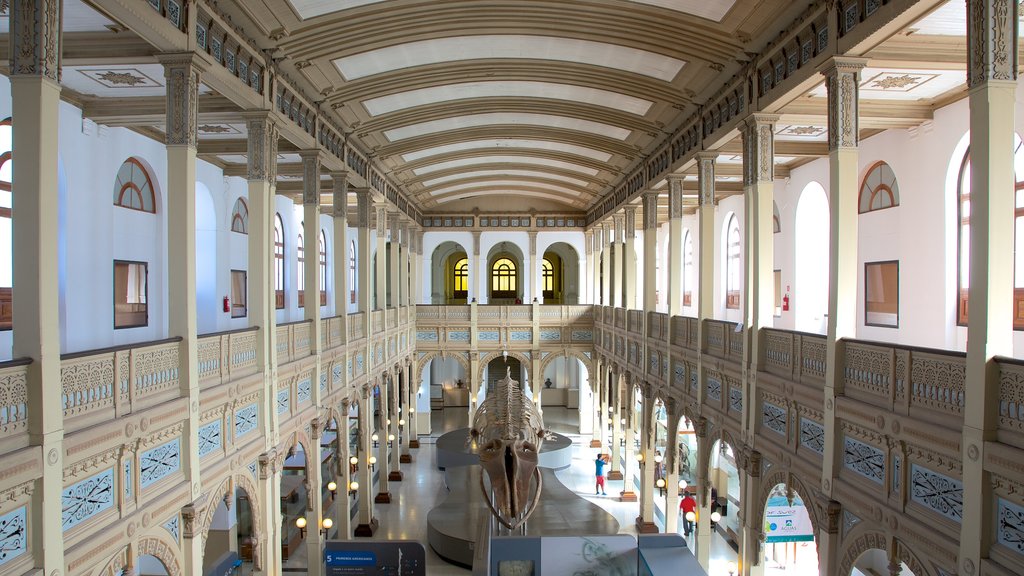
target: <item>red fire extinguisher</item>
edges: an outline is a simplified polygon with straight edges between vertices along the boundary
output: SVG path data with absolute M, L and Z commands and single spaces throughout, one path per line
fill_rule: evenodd
M 228 296 L 224 296 L 223 299 L 223 312 L 227 313 L 231 311 L 231 306 L 230 301 Z
M 782 310 L 784 311 L 788 311 L 790 307 L 790 298 L 788 293 L 783 297 L 782 302 Z

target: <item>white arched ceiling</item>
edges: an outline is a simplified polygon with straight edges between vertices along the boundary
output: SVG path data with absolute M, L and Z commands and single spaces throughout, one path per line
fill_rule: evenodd
M 506 138 L 508 139 L 490 139 L 470 140 L 433 147 L 402 154 L 402 159 L 407 162 L 411 162 L 428 157 L 462 151 L 484 149 L 493 149 L 497 151 L 512 149 L 526 149 L 568 153 L 590 158 L 599 162 L 607 162 L 612 158 L 612 154 L 591 148 L 555 141 Z
M 450 205 L 449 210 L 501 210 L 516 203 L 542 211 L 584 212 L 607 195 L 707 101 L 709 88 L 729 81 L 754 52 L 779 36 L 779 22 L 790 22 L 797 11 L 789 0 L 666 0 L 481 3 L 472 1 L 374 0 L 220 0 L 218 6 L 281 67 L 282 78 L 303 91 L 348 136 L 348 141 L 424 213 L 442 213 L 441 203 L 472 197 L 480 200 Z
M 405 126 L 385 131 L 384 136 L 391 142 L 422 135 L 474 127 L 506 124 L 517 125 L 529 125 L 569 129 L 617 139 L 624 140 L 630 135 L 631 130 L 598 122 L 576 118 L 546 114 L 505 112 L 488 113 L 449 117 Z
M 400 69 L 448 62 L 485 59 L 516 59 L 564 61 L 628 71 L 668 82 L 675 78 L 685 64 L 682 60 L 643 50 L 609 43 L 563 37 L 510 34 L 489 34 L 458 36 L 409 42 L 366 51 L 335 59 L 334 63 L 345 80 L 352 80 Z
M 485 81 L 451 84 L 417 89 L 364 100 L 363 105 L 372 117 L 414 107 L 470 98 L 503 97 L 544 98 L 584 103 L 611 108 L 632 114 L 642 116 L 648 112 L 654 102 L 624 94 L 595 88 L 548 82 L 520 81 Z

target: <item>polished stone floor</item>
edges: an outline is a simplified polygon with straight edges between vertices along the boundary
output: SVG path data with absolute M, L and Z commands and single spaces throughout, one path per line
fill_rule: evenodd
M 426 541 L 426 521 L 428 512 L 446 497 L 442 472 L 436 469 L 434 461 L 434 443 L 437 437 L 447 431 L 467 426 L 468 416 L 466 408 L 452 408 L 431 413 L 432 435 L 420 437 L 421 448 L 413 451 L 414 463 L 402 465 L 403 481 L 390 484 L 392 503 L 375 505 L 374 514 L 381 525 L 373 540 L 416 540 L 424 543 L 427 551 L 427 572 L 432 576 L 471 574 L 470 570 L 449 564 L 435 554 Z M 615 497 L 622 489 L 623 481 L 607 481 L 607 496 L 594 495 L 593 459 L 595 451 L 589 447 L 590 435 L 579 436 L 576 411 L 547 407 L 544 412 L 545 424 L 549 428 L 573 439 L 573 465 L 556 473 L 565 486 L 604 509 L 619 521 L 620 533 L 636 535 L 634 521 L 638 513 L 638 503 L 621 503 Z M 797 546 L 796 551 L 801 560 L 800 565 L 783 568 L 776 562 L 768 561 L 766 575 L 810 576 L 817 573 L 813 543 L 808 546 Z M 710 576 L 728 576 L 727 563 L 736 559 L 736 553 L 722 536 L 715 534 L 712 538 Z M 284 567 L 287 573 L 302 574 L 307 566 L 304 548 L 289 558 Z M 663 510 L 663 501 L 656 504 Z M 794 555 L 791 544 L 788 553 Z

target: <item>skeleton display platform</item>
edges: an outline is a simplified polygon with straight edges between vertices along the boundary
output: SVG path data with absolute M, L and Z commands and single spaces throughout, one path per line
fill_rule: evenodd
M 479 456 L 466 444 L 469 433 L 469 428 L 462 428 L 444 434 L 439 437 L 435 445 L 436 465 L 439 469 L 443 470 L 454 467 L 475 465 L 479 463 Z M 549 432 L 542 445 L 539 453 L 538 462 L 539 467 L 559 470 L 570 466 L 572 461 L 572 440 L 561 434 Z
M 428 542 L 438 555 L 450 562 L 470 567 L 473 562 L 473 547 L 482 520 L 488 520 L 491 515 L 480 496 L 478 487 L 482 471 L 480 466 L 453 465 L 445 471 L 445 479 L 449 492 L 448 497 L 428 513 Z M 525 525 L 525 534 L 535 536 L 582 535 L 605 535 L 618 534 L 619 522 L 600 507 L 581 497 L 561 483 L 551 469 L 542 467 L 544 487 L 537 509 Z M 571 444 L 567 452 L 571 455 Z

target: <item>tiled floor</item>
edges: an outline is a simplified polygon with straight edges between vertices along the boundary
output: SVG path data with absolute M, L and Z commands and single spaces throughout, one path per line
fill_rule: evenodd
M 470 574 L 469 570 L 449 564 L 436 555 L 426 542 L 426 520 L 428 512 L 446 496 L 442 472 L 438 471 L 434 463 L 433 443 L 436 438 L 447 431 L 468 425 L 468 414 L 464 407 L 432 412 L 432 435 L 420 438 L 421 448 L 413 451 L 414 463 L 402 465 L 404 480 L 390 485 L 392 504 L 375 505 L 374 512 L 381 526 L 373 539 L 382 540 L 404 539 L 422 541 L 427 549 L 427 574 L 440 576 Z M 544 412 L 545 423 L 548 428 L 568 436 L 574 440 L 573 466 L 557 473 L 563 484 L 588 500 L 602 507 L 620 522 L 620 533 L 636 535 L 634 521 L 638 513 L 638 503 L 620 503 L 615 496 L 622 490 L 623 481 L 607 481 L 607 496 L 594 496 L 593 450 L 589 448 L 590 436 L 580 437 L 577 432 L 575 411 L 548 407 Z M 776 563 L 768 561 L 766 575 L 809 576 L 817 574 L 816 558 L 812 546 L 798 546 L 797 551 L 802 560 L 800 567 L 789 566 L 786 570 L 775 568 Z M 721 536 L 715 534 L 712 542 L 710 576 L 727 576 L 726 563 L 736 560 L 736 554 Z M 290 571 L 306 566 L 305 554 L 301 552 L 289 559 L 285 567 Z M 778 551 L 780 559 L 783 553 L 781 546 Z M 792 557 L 793 549 L 791 544 L 789 552 Z

